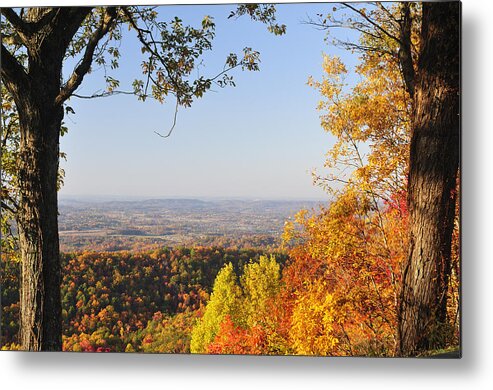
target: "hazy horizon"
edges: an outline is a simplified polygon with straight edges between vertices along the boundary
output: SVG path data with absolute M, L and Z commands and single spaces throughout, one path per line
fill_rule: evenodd
M 324 197 L 277 197 L 277 198 L 257 196 L 218 196 L 198 195 L 194 196 L 186 195 L 144 195 L 98 194 L 59 194 L 58 200 L 61 201 L 67 200 L 96 201 L 128 201 L 151 200 L 165 200 L 169 199 L 174 200 L 200 200 L 204 201 L 213 200 L 227 200 L 250 201 L 254 201 L 258 200 L 265 201 L 303 201 L 324 202 L 328 202 L 329 200 L 328 196 Z

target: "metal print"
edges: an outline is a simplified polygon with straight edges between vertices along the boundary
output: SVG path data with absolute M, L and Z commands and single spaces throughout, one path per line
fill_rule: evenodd
M 346 3 L 249 4 L 27 8 L 2 8 L 1 217 L 1 340 L 2 350 L 392 357 L 460 357 L 460 34 L 460 2 L 352 2 Z

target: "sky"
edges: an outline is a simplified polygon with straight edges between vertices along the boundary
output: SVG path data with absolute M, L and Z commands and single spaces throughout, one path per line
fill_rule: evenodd
M 60 163 L 66 174 L 64 186 L 60 192 L 60 197 L 168 197 L 294 199 L 328 199 L 323 190 L 312 183 L 311 170 L 323 168 L 324 157 L 335 140 L 322 130 L 316 105 L 320 98 L 319 93 L 306 85 L 309 75 L 321 80 L 322 52 L 339 55 L 350 68 L 356 64 L 356 56 L 330 45 L 324 40 L 326 33 L 304 23 L 310 16 L 329 11 L 331 4 L 286 4 L 277 6 L 278 21 L 287 25 L 287 33 L 281 37 L 270 34 L 264 25 L 244 17 L 237 20 L 227 18 L 234 5 L 184 6 L 162 6 L 159 17 L 166 21 L 177 15 L 187 23 L 198 26 L 204 15 L 213 16 L 216 23 L 216 34 L 212 50 L 203 57 L 202 75 L 213 75 L 222 70 L 227 54 L 251 47 L 261 53 L 260 72 L 232 71 L 237 87 L 215 88 L 193 103 L 192 108 L 180 108 L 173 134 L 164 140 L 154 133 L 167 133 L 173 123 L 174 99 L 162 105 L 152 100 L 141 102 L 131 95 L 88 100 L 73 98 L 68 102 L 75 112 L 64 119 L 70 131 L 61 139 L 61 150 L 67 153 L 67 160 Z M 121 81 L 121 89 L 130 90 L 131 81 L 140 76 L 142 59 L 137 41 L 131 32 L 122 40 L 120 66 L 113 76 Z M 77 93 L 89 95 L 104 88 L 103 73 L 95 69 L 84 81 Z M 63 72 L 68 75 L 74 65 L 68 63 Z

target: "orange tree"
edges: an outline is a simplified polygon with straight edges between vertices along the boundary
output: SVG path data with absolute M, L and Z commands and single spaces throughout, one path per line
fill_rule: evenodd
M 332 13 L 313 23 L 327 29 L 348 28 L 361 34 L 358 42 L 345 42 L 335 39 L 335 43 L 360 54 L 360 64 L 354 69 L 361 81 L 354 86 L 345 84 L 346 67 L 338 58 L 324 56 L 324 78 L 320 81 L 309 80 L 309 84 L 319 90 L 324 99 L 319 104 L 323 128 L 337 138 L 328 154 L 323 175 L 314 171 L 314 180 L 332 195 L 332 204 L 315 215 L 299 214 L 295 224 L 288 224 L 285 235 L 288 241 L 294 240 L 293 263 L 286 271 L 286 286 L 296 280 L 294 296 L 309 293 L 309 279 L 300 284 L 289 268 L 301 271 L 311 268 L 296 263 L 310 261 L 314 263 L 318 278 L 339 314 L 335 316 L 334 324 L 323 332 L 332 332 L 338 340 L 332 347 L 318 353 L 361 354 L 416 354 L 424 349 L 450 342 L 450 324 L 457 330 L 458 300 L 458 237 L 457 208 L 453 211 L 457 196 L 458 130 L 458 5 L 453 3 L 420 5 L 415 3 L 356 5 L 345 3 L 334 8 Z M 419 234 L 424 228 L 430 235 Z
M 319 81 L 310 78 L 308 84 L 318 90 L 323 98 L 318 105 L 323 129 L 333 135 L 336 141 L 326 156 L 323 173 L 313 172 L 314 182 L 324 188 L 331 196 L 331 204 L 314 213 L 302 211 L 286 227 L 284 237 L 286 242 L 291 244 L 292 263 L 284 271 L 285 288 L 291 291 L 290 308 L 290 329 L 285 336 L 294 353 L 330 355 L 392 355 L 397 345 L 397 310 L 399 295 L 400 267 L 407 249 L 407 235 L 406 178 L 408 163 L 412 107 L 397 57 L 386 53 L 397 53 L 400 47 L 394 40 L 381 36 L 376 26 L 361 35 L 360 41 L 350 48 L 361 52 L 360 63 L 354 70 L 361 81 L 352 86 L 345 81 L 348 71 L 340 58 L 324 55 L 323 62 L 324 77 Z M 382 23 L 399 9 L 373 9 L 373 18 Z M 376 46 L 380 50 L 368 50 Z

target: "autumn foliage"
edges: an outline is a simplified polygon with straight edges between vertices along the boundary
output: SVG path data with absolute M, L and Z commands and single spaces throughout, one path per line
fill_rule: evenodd
M 318 90 L 322 98 L 318 106 L 321 113 L 321 126 L 337 140 L 327 152 L 323 172 L 313 171 L 314 183 L 324 188 L 331 198 L 330 204 L 318 210 L 301 210 L 293 220 L 287 221 L 283 237 L 290 259 L 283 270 L 278 293 L 266 303 L 270 305 L 261 324 L 251 324 L 228 313 L 224 316 L 210 344 L 200 352 L 368 356 L 393 356 L 397 348 L 397 324 L 402 265 L 408 253 L 408 235 L 409 217 L 406 194 L 412 109 L 397 57 L 390 54 L 399 52 L 395 40 L 383 38 L 376 32 L 362 35 L 360 42 L 352 48 L 361 51 L 361 63 L 353 69 L 360 81 L 356 83 L 346 82 L 347 68 L 340 58 L 324 55 L 323 60 L 324 77 L 319 81 L 309 78 L 308 85 Z M 458 216 L 453 239 L 453 270 L 449 285 L 448 323 L 444 324 L 441 337 L 450 345 L 457 344 L 459 317 L 458 291 L 460 278 Z M 383 24 L 389 10 L 374 8 L 371 16 Z M 418 47 L 417 31 L 412 30 L 411 42 Z M 363 8 L 360 15 L 364 18 L 367 14 Z M 242 310 L 239 303 L 234 310 Z
M 285 224 L 282 247 L 275 251 L 239 249 L 235 250 L 218 247 L 168 248 L 136 253 L 81 253 L 64 255 L 62 295 L 64 327 L 63 348 L 68 351 L 100 352 L 123 351 L 219 354 L 253 354 L 341 356 L 395 356 L 397 345 L 397 327 L 402 265 L 408 254 L 409 213 L 406 193 L 411 125 L 411 103 L 396 57 L 383 54 L 397 51 L 393 40 L 378 42 L 380 50 L 364 50 L 354 70 L 357 82 L 346 81 L 349 71 L 340 58 L 323 55 L 323 79 L 309 78 L 308 85 L 321 95 L 318 106 L 322 128 L 336 140 L 327 151 L 322 170 L 313 172 L 314 183 L 326 189 L 328 202 L 317 210 L 301 210 Z M 459 230 L 459 200 L 457 200 L 456 219 L 452 245 L 452 271 L 449 279 L 447 321 L 441 330 L 448 345 L 457 345 L 459 336 L 460 247 Z M 18 313 L 18 270 L 12 261 L 2 257 L 5 271 L 2 276 L 3 332 L 2 343 L 17 349 L 15 317 Z M 360 47 L 374 47 L 370 33 L 360 39 Z M 385 19 L 384 11 L 375 9 L 372 17 Z M 419 45 L 414 30 L 412 43 Z
M 62 311 L 63 319 L 63 347 L 65 351 L 121 352 L 125 351 L 148 352 L 186 353 L 190 351 L 191 329 L 201 315 L 210 295 L 218 271 L 226 264 L 231 264 L 238 269 L 242 269 L 244 265 L 259 258 L 262 252 L 255 250 L 235 250 L 216 247 L 195 247 L 189 248 L 163 249 L 140 253 L 118 252 L 95 252 L 63 255 Z M 2 346 L 9 349 L 18 348 L 19 282 L 19 263 L 2 252 Z M 283 262 L 287 256 L 277 253 L 278 261 Z

